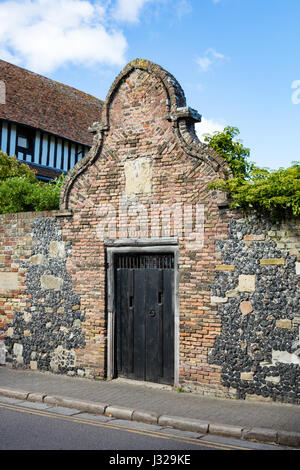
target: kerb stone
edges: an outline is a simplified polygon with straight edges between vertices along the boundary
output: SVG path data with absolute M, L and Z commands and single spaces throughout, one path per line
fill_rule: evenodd
M 162 426 L 170 426 L 179 429 L 183 430 L 203 433 L 207 433 L 209 428 L 209 423 L 204 421 L 186 418 L 169 416 L 167 415 L 161 415 L 158 420 L 158 424 Z

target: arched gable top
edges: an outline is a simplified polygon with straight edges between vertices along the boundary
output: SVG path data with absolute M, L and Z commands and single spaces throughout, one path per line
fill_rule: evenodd
M 166 115 L 161 117 L 169 121 L 177 141 L 186 155 L 190 157 L 196 162 L 193 171 L 197 172 L 202 164 L 206 165 L 212 175 L 221 176 L 225 173 L 230 175 L 230 171 L 225 161 L 212 149 L 200 142 L 195 132 L 194 122 L 201 122 L 201 117 L 198 112 L 186 106 L 186 101 L 184 93 L 180 85 L 172 75 L 161 67 L 149 61 L 140 59 L 136 59 L 127 65 L 114 81 L 109 90 L 104 104 L 101 118 L 101 122 L 96 122 L 89 128 L 90 132 L 94 134 L 94 142 L 92 147 L 88 154 L 76 164 L 68 174 L 62 189 L 60 205 L 61 209 L 68 209 L 69 197 L 72 188 L 79 175 L 83 174 L 100 156 L 104 143 L 114 131 L 113 116 L 110 112 L 114 106 L 114 99 L 120 91 L 121 85 L 128 81 L 129 75 L 141 70 L 148 73 L 154 78 L 153 82 L 160 82 L 161 86 L 165 93 L 167 103 L 164 108 Z M 156 132 L 156 125 L 163 124 L 163 120 L 159 123 L 152 126 Z M 130 127 L 130 135 L 132 132 L 132 127 Z M 158 108 L 159 113 L 162 108 Z
M 112 84 L 107 94 L 103 109 L 101 121 L 100 123 L 95 123 L 90 129 L 91 132 L 99 130 L 108 130 L 109 126 L 109 110 L 112 100 L 120 85 L 134 69 L 140 69 L 156 76 L 162 83 L 166 91 L 169 113 L 167 117 L 170 121 L 174 121 L 181 117 L 191 119 L 195 122 L 201 122 L 201 116 L 194 110 L 186 106 L 186 100 L 184 92 L 182 88 L 174 76 L 165 70 L 160 66 L 147 60 L 141 59 L 135 59 L 126 65 L 126 67 L 121 71 Z

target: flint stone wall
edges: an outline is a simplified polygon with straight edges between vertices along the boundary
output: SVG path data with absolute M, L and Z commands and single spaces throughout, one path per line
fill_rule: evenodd
M 0 268 L 2 276 L 9 278 L 11 274 L 7 268 L 13 270 L 16 277 L 22 280 L 7 287 L 7 283 L 0 283 L 1 314 L 6 350 L 6 364 L 15 367 L 20 367 L 65 373 L 72 375 L 77 373 L 75 349 L 84 346 L 84 337 L 81 330 L 81 323 L 84 318 L 80 308 L 80 299 L 72 290 L 72 283 L 66 269 L 67 260 L 71 255 L 71 244 L 62 241 L 61 228 L 62 218 L 50 213 L 30 214 L 5 215 L 0 217 L 6 232 L 5 237 L 10 247 L 1 245 L 5 259 Z
M 282 401 L 299 402 L 300 382 L 299 370 L 300 360 L 300 325 L 299 306 L 300 298 L 298 265 L 299 261 L 299 236 L 300 224 L 298 219 L 281 225 L 274 225 L 270 221 L 253 217 L 243 219 L 230 221 L 228 239 L 217 242 L 216 248 L 221 254 L 223 263 L 232 265 L 234 269 L 229 271 L 221 269 L 217 271 L 215 283 L 212 287 L 212 293 L 218 300 L 218 313 L 221 317 L 222 329 L 209 356 L 209 362 L 222 366 L 222 384 L 234 388 L 239 398 L 259 397 Z M 244 280 L 241 286 L 241 276 Z

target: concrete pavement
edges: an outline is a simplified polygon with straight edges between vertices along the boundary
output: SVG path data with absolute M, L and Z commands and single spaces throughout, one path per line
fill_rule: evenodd
M 16 369 L 0 366 L 0 396 L 13 397 L 31 401 L 39 401 L 60 406 L 79 409 L 85 412 L 96 414 L 102 414 L 116 418 L 161 425 L 183 430 L 214 434 L 248 440 L 252 440 L 300 449 L 300 406 L 296 405 L 276 403 L 254 402 L 239 400 L 215 398 L 193 393 L 179 393 L 168 387 L 161 387 L 149 384 L 118 380 L 108 381 L 100 381 L 84 378 L 71 377 L 43 372 Z

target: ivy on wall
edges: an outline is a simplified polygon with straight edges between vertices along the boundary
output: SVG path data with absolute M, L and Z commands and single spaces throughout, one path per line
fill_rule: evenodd
M 232 172 L 232 176 L 224 179 L 219 179 L 210 184 L 209 188 L 213 190 L 216 189 L 226 192 L 230 198 L 232 208 L 241 208 L 245 213 L 250 211 L 267 215 L 274 219 L 282 219 L 289 216 L 296 216 L 300 215 L 300 162 L 295 162 L 289 167 L 285 169 L 272 170 L 265 168 L 260 168 L 254 164 L 248 161 L 250 154 L 250 150 L 243 146 L 242 142 L 235 138 L 240 134 L 237 128 L 228 126 L 221 132 L 216 132 L 211 135 L 207 134 L 204 141 L 219 154 L 224 158 Z

